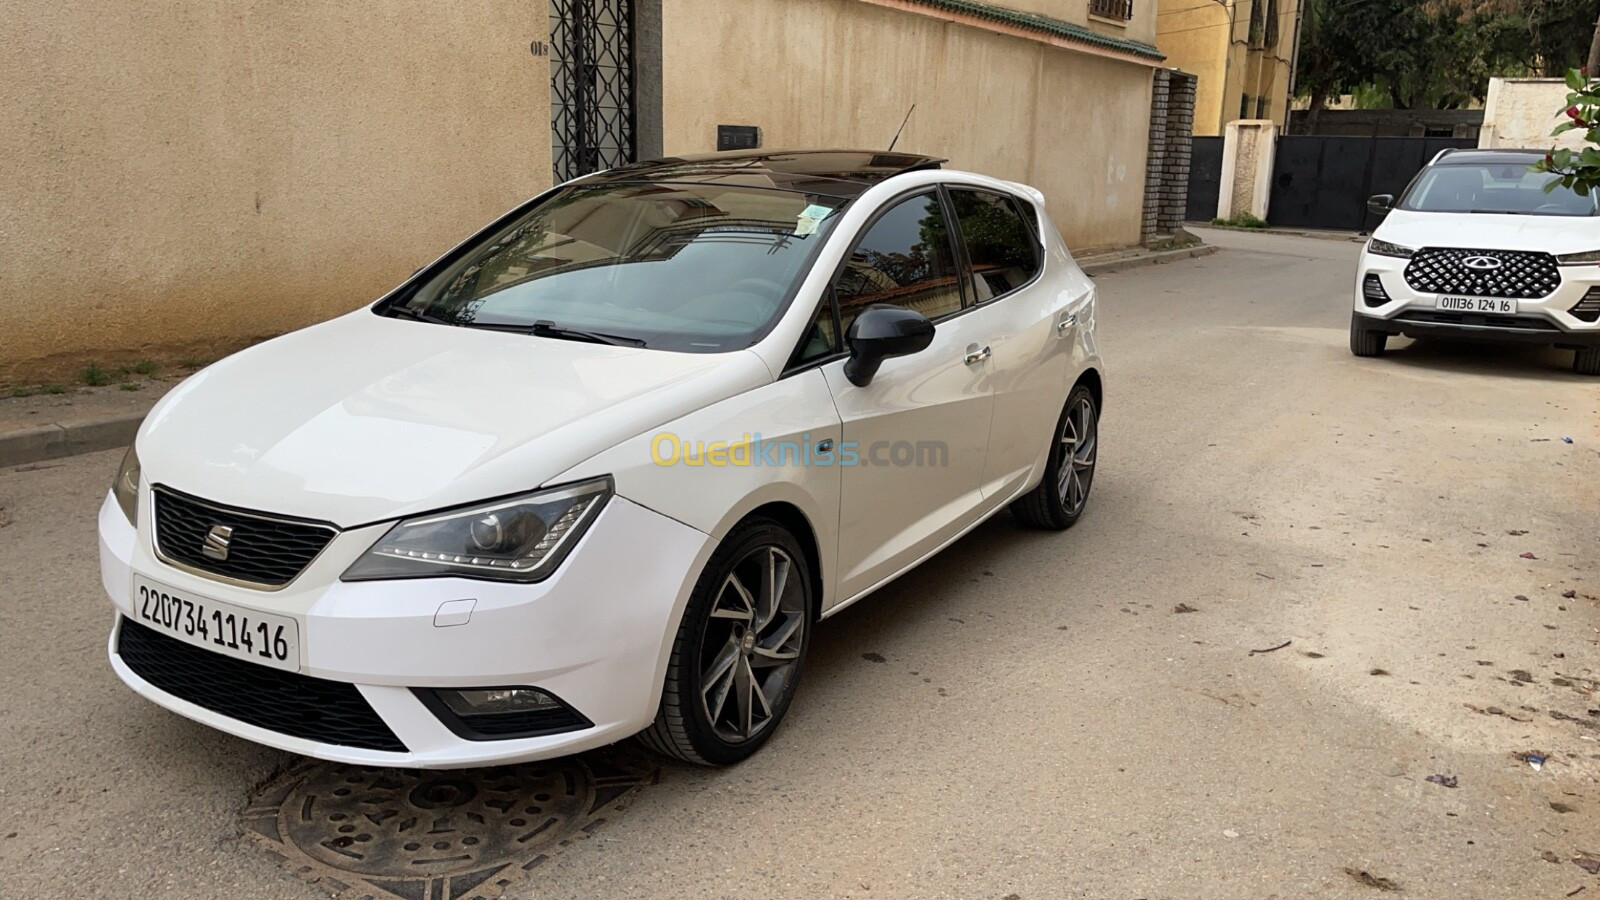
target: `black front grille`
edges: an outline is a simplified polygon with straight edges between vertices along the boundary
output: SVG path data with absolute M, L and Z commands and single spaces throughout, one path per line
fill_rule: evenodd
M 1560 331 L 1560 327 L 1548 320 L 1539 317 L 1484 314 L 1433 310 L 1409 310 L 1391 320 L 1398 323 L 1413 322 L 1419 324 L 1440 324 L 1473 327 L 1488 327 L 1507 330 L 1540 332 L 1545 331 Z
M 1554 257 L 1548 253 L 1447 248 L 1425 248 L 1415 253 L 1405 271 L 1406 282 L 1417 292 L 1467 296 L 1537 299 L 1548 296 L 1561 284 L 1561 276 Z
M 282 734 L 328 744 L 381 751 L 406 752 L 407 748 L 371 708 L 354 685 L 305 676 L 242 661 L 184 643 L 124 618 L 118 632 L 118 655 L 136 675 L 160 690 L 224 716 Z
M 202 501 L 161 487 L 153 489 L 156 547 L 164 558 L 196 569 L 242 581 L 269 586 L 281 586 L 293 580 L 337 534 L 337 530 L 329 524 L 273 517 Z M 217 559 L 204 554 L 208 533 L 218 525 L 232 529 L 225 559 Z

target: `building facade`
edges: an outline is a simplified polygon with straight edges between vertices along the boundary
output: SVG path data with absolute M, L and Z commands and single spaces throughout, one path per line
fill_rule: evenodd
M 1301 12 L 1304 0 L 1161 0 L 1157 16 L 1156 42 L 1170 66 L 1197 76 L 1195 123 L 1195 136 L 1219 136 L 1228 122 L 1240 119 L 1271 120 L 1281 128 L 1286 124 Z
M 1144 237 L 1154 75 L 1158 68 L 1156 0 L 848 0 L 485 0 L 443 5 L 401 0 L 359 8 L 317 0 L 289 5 L 247 0 L 208 4 L 159 0 L 115 10 L 79 4 L 24 3 L 12 52 L 0 61 L 0 158 L 0 236 L 8 264 L 0 270 L 0 383 L 58 379 L 90 362 L 217 354 L 360 307 L 490 219 L 558 180 L 622 161 L 737 147 L 887 147 L 904 121 L 897 149 L 948 157 L 952 165 L 1038 185 L 1069 242 L 1078 251 L 1134 245 Z

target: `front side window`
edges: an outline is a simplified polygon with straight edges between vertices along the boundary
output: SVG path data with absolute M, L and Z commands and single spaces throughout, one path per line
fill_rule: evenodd
M 1596 196 L 1580 196 L 1572 189 L 1559 186 L 1547 193 L 1545 188 L 1557 176 L 1531 171 L 1524 162 L 1508 162 L 1501 164 L 1468 164 L 1432 166 L 1424 170 L 1399 203 L 1399 209 L 1428 212 L 1535 215 L 1579 217 L 1597 215 Z
M 399 307 L 404 314 L 459 326 L 521 331 L 552 337 L 599 339 L 660 349 L 693 352 L 720 352 L 746 348 L 761 338 L 779 316 L 836 219 L 843 200 L 774 189 L 707 184 L 621 183 L 572 188 L 559 192 L 418 285 Z
M 875 221 L 852 252 L 833 288 L 843 335 L 860 312 L 873 304 L 889 304 L 913 309 L 932 321 L 960 310 L 964 304 L 949 229 L 937 192 L 932 191 L 899 202 Z
M 1020 214 L 1012 199 L 996 194 L 972 190 L 952 189 L 950 195 L 972 269 L 972 284 L 979 302 L 1008 293 L 1031 281 L 1039 270 L 1038 245 L 1032 229 Z

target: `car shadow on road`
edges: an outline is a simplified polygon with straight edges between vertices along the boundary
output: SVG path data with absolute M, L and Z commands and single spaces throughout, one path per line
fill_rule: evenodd
M 1429 339 L 1423 340 L 1393 338 L 1383 360 L 1391 363 L 1432 370 L 1543 380 L 1556 379 L 1574 382 L 1594 381 L 1591 377 L 1578 375 L 1572 371 L 1572 351 L 1543 346 Z

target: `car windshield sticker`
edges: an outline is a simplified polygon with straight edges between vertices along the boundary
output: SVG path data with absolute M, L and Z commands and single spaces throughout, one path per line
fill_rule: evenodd
M 799 214 L 795 231 L 796 236 L 804 237 L 813 234 L 822 221 L 834 211 L 830 208 L 815 204 L 809 205 Z

